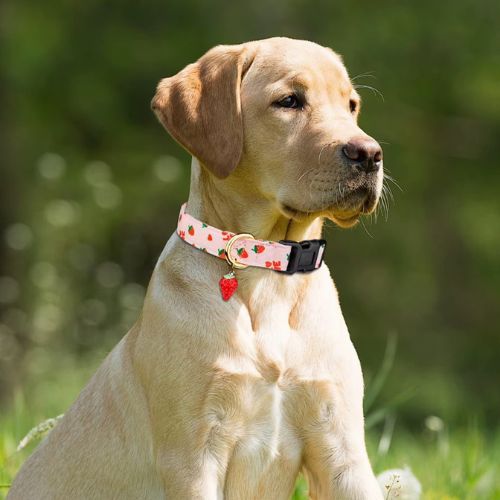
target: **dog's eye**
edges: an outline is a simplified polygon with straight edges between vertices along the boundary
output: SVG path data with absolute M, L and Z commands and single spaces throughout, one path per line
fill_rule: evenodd
M 357 109 L 357 102 L 355 100 L 351 99 L 349 102 L 350 111 L 351 113 L 355 113 Z
M 298 109 L 303 107 L 303 103 L 300 99 L 296 94 L 292 94 L 280 100 L 275 102 L 274 104 L 279 107 L 286 108 L 294 109 Z

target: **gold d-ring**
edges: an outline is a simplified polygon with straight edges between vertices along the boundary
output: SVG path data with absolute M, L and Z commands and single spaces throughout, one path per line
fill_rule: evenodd
M 239 269 L 243 269 L 249 266 L 247 265 L 236 261 L 229 255 L 235 242 L 240 239 L 255 239 L 253 235 L 248 233 L 240 233 L 235 235 L 227 241 L 225 248 L 225 257 L 227 262 L 234 268 Z

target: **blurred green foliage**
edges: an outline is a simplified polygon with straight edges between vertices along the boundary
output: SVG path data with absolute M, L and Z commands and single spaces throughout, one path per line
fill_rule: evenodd
M 399 337 L 395 365 L 380 395 L 382 404 L 410 391 L 412 396 L 398 407 L 399 421 L 418 428 L 428 415 L 437 414 L 450 423 L 464 423 L 470 414 L 482 414 L 488 424 L 496 424 L 500 402 L 498 353 L 500 348 L 500 204 L 498 195 L 500 142 L 500 4 L 493 0 L 458 0 L 454 3 L 393 1 L 311 2 L 296 0 L 237 2 L 186 0 L 182 2 L 136 1 L 11 0 L 0 4 L 0 141 L 2 181 L 0 187 L 0 398 L 4 407 L 11 405 L 16 387 L 40 384 L 53 373 L 54 364 L 69 366 L 89 357 L 97 360 L 119 340 L 136 318 L 155 260 L 174 228 L 178 209 L 188 192 L 189 159 L 156 122 L 148 106 L 158 79 L 178 71 L 214 45 L 281 35 L 314 40 L 341 53 L 364 100 L 361 126 L 384 144 L 386 166 L 403 189 L 395 192 L 388 218 L 347 232 L 328 226 L 329 249 L 327 259 L 340 292 L 343 309 L 368 380 L 379 368 L 389 334 Z M 380 94 L 362 86 L 376 87 Z

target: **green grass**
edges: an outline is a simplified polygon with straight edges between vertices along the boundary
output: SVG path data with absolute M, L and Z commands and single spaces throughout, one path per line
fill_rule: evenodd
M 489 431 L 474 423 L 463 429 L 448 428 L 441 420 L 423 422 L 420 430 L 411 432 L 396 424 L 393 429 L 391 418 L 386 418 L 385 431 L 374 425 L 368 432 L 368 449 L 374 469 L 377 473 L 390 468 L 410 467 L 422 484 L 424 492 L 423 500 L 500 500 L 500 428 L 496 431 Z M 18 393 L 8 410 L 0 414 L 0 499 L 6 498 L 7 488 L 19 467 L 36 446 L 33 442 L 24 451 L 16 452 L 17 445 L 29 430 L 47 418 L 56 416 L 67 408 L 99 361 L 94 359 L 83 367 L 74 365 L 64 366 L 59 374 L 54 374 L 52 379 L 43 379 L 33 385 L 30 394 Z M 307 487 L 303 479 L 299 479 L 293 500 L 307 499 Z M 65 385 L 61 388 L 61 379 Z
M 378 472 L 391 468 L 409 466 L 422 484 L 424 493 L 423 498 L 429 500 L 500 500 L 500 431 L 490 434 L 471 424 L 470 428 L 448 432 L 444 431 L 444 436 L 436 436 L 427 431 L 412 434 L 404 431 L 396 432 L 391 446 L 387 454 L 383 456 L 377 454 L 374 435 L 369 436 L 369 447 L 374 469 Z
M 374 469 L 378 472 L 390 468 L 409 466 L 422 483 L 424 490 L 424 500 L 491 500 L 500 499 L 500 479 L 499 475 L 500 453 L 500 431 L 488 437 L 476 427 L 472 427 L 467 430 L 452 432 L 442 440 L 428 432 L 413 434 L 396 430 L 389 452 L 383 456 L 377 453 L 378 435 L 374 430 L 369 435 L 369 449 Z M 15 451 L 18 443 L 35 422 L 29 413 L 17 414 L 14 410 L 11 414 L 4 416 L 0 422 L 0 485 L 0 499 L 6 498 L 7 486 L 24 460 L 35 447 L 35 442 L 19 453 Z M 307 487 L 303 479 L 299 479 L 293 500 L 302 500 L 307 498 Z

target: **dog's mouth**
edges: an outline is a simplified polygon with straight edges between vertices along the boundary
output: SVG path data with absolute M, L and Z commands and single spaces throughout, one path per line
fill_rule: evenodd
M 360 187 L 350 192 L 337 201 L 328 211 L 327 216 L 342 227 L 350 227 L 357 223 L 361 215 L 366 215 L 371 213 L 375 210 L 378 200 L 377 192 L 373 189 L 368 187 Z
M 351 190 L 338 197 L 334 202 L 325 207 L 315 208 L 308 211 L 301 210 L 286 204 L 282 204 L 280 208 L 283 214 L 287 217 L 294 220 L 299 221 L 323 216 L 331 220 L 341 227 L 347 228 L 356 224 L 361 216 L 369 214 L 375 210 L 378 200 L 378 195 L 375 189 L 371 187 L 363 186 Z

